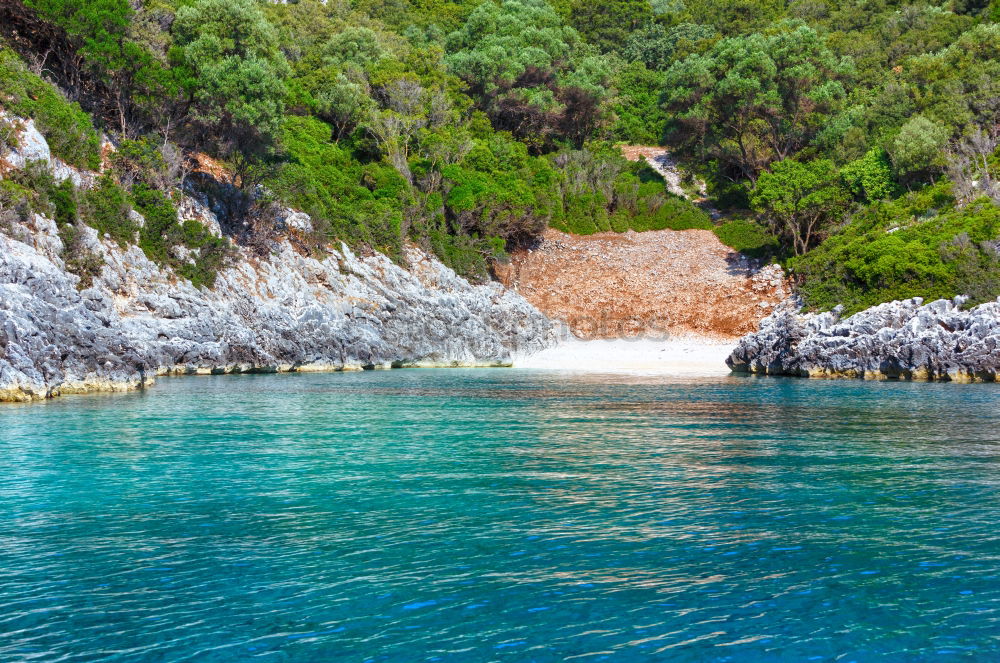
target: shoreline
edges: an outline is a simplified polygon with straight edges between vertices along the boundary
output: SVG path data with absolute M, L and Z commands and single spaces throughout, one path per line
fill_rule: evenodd
M 186 376 L 356 372 L 368 370 L 388 370 L 414 368 L 508 368 L 581 372 L 636 372 L 683 376 L 719 376 L 731 374 L 724 361 L 736 344 L 736 340 L 723 340 L 694 336 L 684 336 L 661 341 L 647 339 L 611 339 L 583 340 L 573 337 L 538 352 L 513 356 L 506 361 L 439 361 L 427 360 L 386 362 L 375 364 L 350 363 L 342 365 L 322 362 L 257 366 L 250 364 L 233 364 L 222 366 L 189 366 L 161 367 L 144 376 L 137 372 L 131 380 L 116 380 L 101 378 L 68 381 L 45 389 L 23 386 L 0 388 L 0 403 L 31 403 L 44 402 L 66 395 L 121 393 L 150 389 L 155 386 L 157 378 Z
M 512 362 L 461 362 L 456 360 L 449 362 L 423 361 L 338 365 L 319 363 L 296 365 L 284 364 L 276 366 L 253 366 L 237 365 L 218 367 L 174 368 L 162 368 L 155 371 L 154 376 L 127 380 L 111 380 L 100 378 L 70 381 L 42 390 L 21 386 L 0 388 L 0 403 L 19 404 L 46 402 L 67 395 L 124 393 L 144 390 L 156 386 L 156 378 L 165 377 L 215 376 L 226 375 L 263 375 L 276 374 L 358 372 L 377 370 L 390 370 L 416 368 L 511 368 Z
M 737 345 L 737 339 L 727 340 L 695 335 L 674 337 L 664 340 L 622 338 L 586 340 L 573 337 L 554 346 L 529 355 L 514 358 L 513 368 L 560 370 L 596 372 L 639 372 L 683 376 L 707 376 L 728 375 L 732 372 L 724 362 Z

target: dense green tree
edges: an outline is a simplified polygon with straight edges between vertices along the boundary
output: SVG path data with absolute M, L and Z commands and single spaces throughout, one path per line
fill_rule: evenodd
M 666 70 L 673 62 L 675 58 L 682 58 L 706 48 L 717 35 L 715 29 L 710 26 L 688 23 L 683 23 L 669 28 L 660 23 L 653 22 L 646 25 L 641 29 L 632 32 L 623 44 L 622 55 L 627 61 L 641 61 L 648 69 L 659 70 Z
M 96 109 L 125 136 L 131 136 L 154 125 L 168 123 L 176 110 L 173 104 L 178 90 L 177 81 L 165 64 L 143 43 L 141 31 L 137 29 L 137 12 L 127 0 L 25 0 L 25 4 L 41 17 L 62 29 L 69 39 L 65 43 L 57 38 L 48 41 L 48 48 L 58 50 L 67 45 L 76 49 L 76 54 L 60 53 L 61 58 L 81 57 L 89 79 L 80 78 L 82 71 L 78 68 L 62 81 L 79 97 L 88 97 L 89 105 Z M 92 89 L 95 82 L 101 86 L 100 90 Z
M 631 33 L 651 20 L 653 16 L 653 10 L 649 0 L 604 0 L 600 3 L 589 0 L 575 0 L 571 6 L 570 22 L 588 42 L 607 52 L 617 52 L 622 48 Z
M 984 24 L 976 27 L 961 35 L 951 46 L 936 53 L 913 58 L 905 64 L 903 73 L 912 86 L 912 93 L 918 109 L 926 117 L 958 132 L 976 125 L 987 125 L 995 121 L 1000 114 L 1000 24 Z
M 509 131 L 529 142 L 536 152 L 551 149 L 553 139 L 566 138 L 580 144 L 603 119 L 609 69 L 602 59 L 589 55 L 578 33 L 564 23 L 561 17 L 543 0 L 507 0 L 501 4 L 488 0 L 474 10 L 462 28 L 448 36 L 449 55 L 446 60 L 450 70 L 465 80 L 496 128 Z
M 754 208 L 777 235 L 787 241 L 796 255 L 802 255 L 820 239 L 827 226 L 844 207 L 846 196 L 841 186 L 836 168 L 830 160 L 816 160 L 804 163 L 793 160 L 785 160 L 773 164 L 771 170 L 761 174 L 751 200 Z
M 614 84 L 618 93 L 613 106 L 615 117 L 614 133 L 616 138 L 632 143 L 647 144 L 657 144 L 661 142 L 666 119 L 666 114 L 661 105 L 664 73 L 648 69 L 640 62 L 632 62 L 615 73 Z
M 895 188 L 892 175 L 892 167 L 887 153 L 882 148 L 873 148 L 863 157 L 845 165 L 841 170 L 841 175 L 848 188 L 854 196 L 860 199 L 872 202 L 889 198 L 893 193 Z
M 174 45 L 171 49 L 171 58 L 189 96 L 191 117 L 214 135 L 231 137 L 233 147 L 242 151 L 256 151 L 281 124 L 289 67 L 278 47 L 277 33 L 254 0 L 197 0 L 193 4 L 180 7 L 172 27 Z
M 680 14 L 690 22 L 713 26 L 722 34 L 731 36 L 763 29 L 778 22 L 785 17 L 785 2 L 781 0 L 729 0 L 722 2 L 715 0 L 684 0 L 676 3 L 674 11 Z
M 671 66 L 666 75 L 666 108 L 672 113 L 673 125 L 671 135 L 676 143 L 705 150 L 733 169 L 735 175 L 752 180 L 772 162 L 790 157 L 809 144 L 829 116 L 842 105 L 845 95 L 843 81 L 852 74 L 851 62 L 837 57 L 827 46 L 819 33 L 805 25 L 788 24 L 774 34 L 756 34 L 722 39 L 705 55 L 695 54 Z
M 922 115 L 914 115 L 901 129 L 892 144 L 891 156 L 897 171 L 904 177 L 913 178 L 928 174 L 945 166 L 943 152 L 948 140 L 949 132 L 945 127 L 930 120 Z

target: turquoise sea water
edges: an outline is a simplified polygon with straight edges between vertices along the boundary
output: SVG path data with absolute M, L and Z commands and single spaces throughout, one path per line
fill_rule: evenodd
M 165 379 L 145 394 L 66 397 L 43 405 L 0 407 L 0 661 L 280 661 L 325 662 L 400 661 L 999 661 L 1000 647 L 1000 386 L 736 378 L 680 379 L 521 371 L 452 369 L 332 374 Z

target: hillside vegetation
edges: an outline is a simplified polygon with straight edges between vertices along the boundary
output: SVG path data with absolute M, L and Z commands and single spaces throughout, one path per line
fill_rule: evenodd
M 340 240 L 403 260 L 403 243 L 416 242 L 468 277 L 486 278 L 490 263 L 551 227 L 581 235 L 604 230 L 712 228 L 733 247 L 780 260 L 793 271 L 808 305 L 822 309 L 843 302 L 849 311 L 897 297 L 969 294 L 979 301 L 1000 293 L 997 163 L 1000 61 L 1000 0 L 955 0 L 941 4 L 823 0 L 717 2 L 706 0 L 615 0 L 597 3 L 580 0 L 372 0 L 272 3 L 249 0 L 11 0 L 0 7 L 0 104 L 9 116 L 0 126 L 0 142 L 14 140 L 10 117 L 32 117 L 61 160 L 91 170 L 101 163 L 98 133 L 108 134 L 119 149 L 95 188 L 84 193 L 28 175 L 0 181 L 0 209 L 9 214 L 35 207 L 55 214 L 70 240 L 76 224 L 88 223 L 125 242 L 137 232 L 119 211 L 131 206 L 156 222 L 144 226 L 140 244 L 150 257 L 169 264 L 180 247 L 198 250 L 198 264 L 178 263 L 192 279 L 207 286 L 230 256 L 224 241 L 170 222 L 177 190 L 186 185 L 213 197 L 233 238 L 263 246 L 276 205 L 309 212 L 315 225 L 306 246 Z M 614 146 L 619 142 L 668 145 L 690 175 L 707 181 L 710 203 L 729 217 L 714 224 L 698 206 L 670 194 L 652 169 L 625 161 Z M 222 162 L 232 177 L 224 185 L 191 171 L 190 154 L 204 153 Z M 83 275 L 96 267 L 86 256 L 71 256 Z

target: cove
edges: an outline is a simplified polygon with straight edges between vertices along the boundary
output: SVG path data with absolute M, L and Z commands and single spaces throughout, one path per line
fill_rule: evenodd
M 0 661 L 472 661 L 995 661 L 1000 654 L 1000 384 L 882 383 L 720 376 L 711 378 L 592 374 L 522 369 L 430 369 L 350 373 L 217 376 L 165 379 L 146 392 L 78 396 L 0 408 Z

